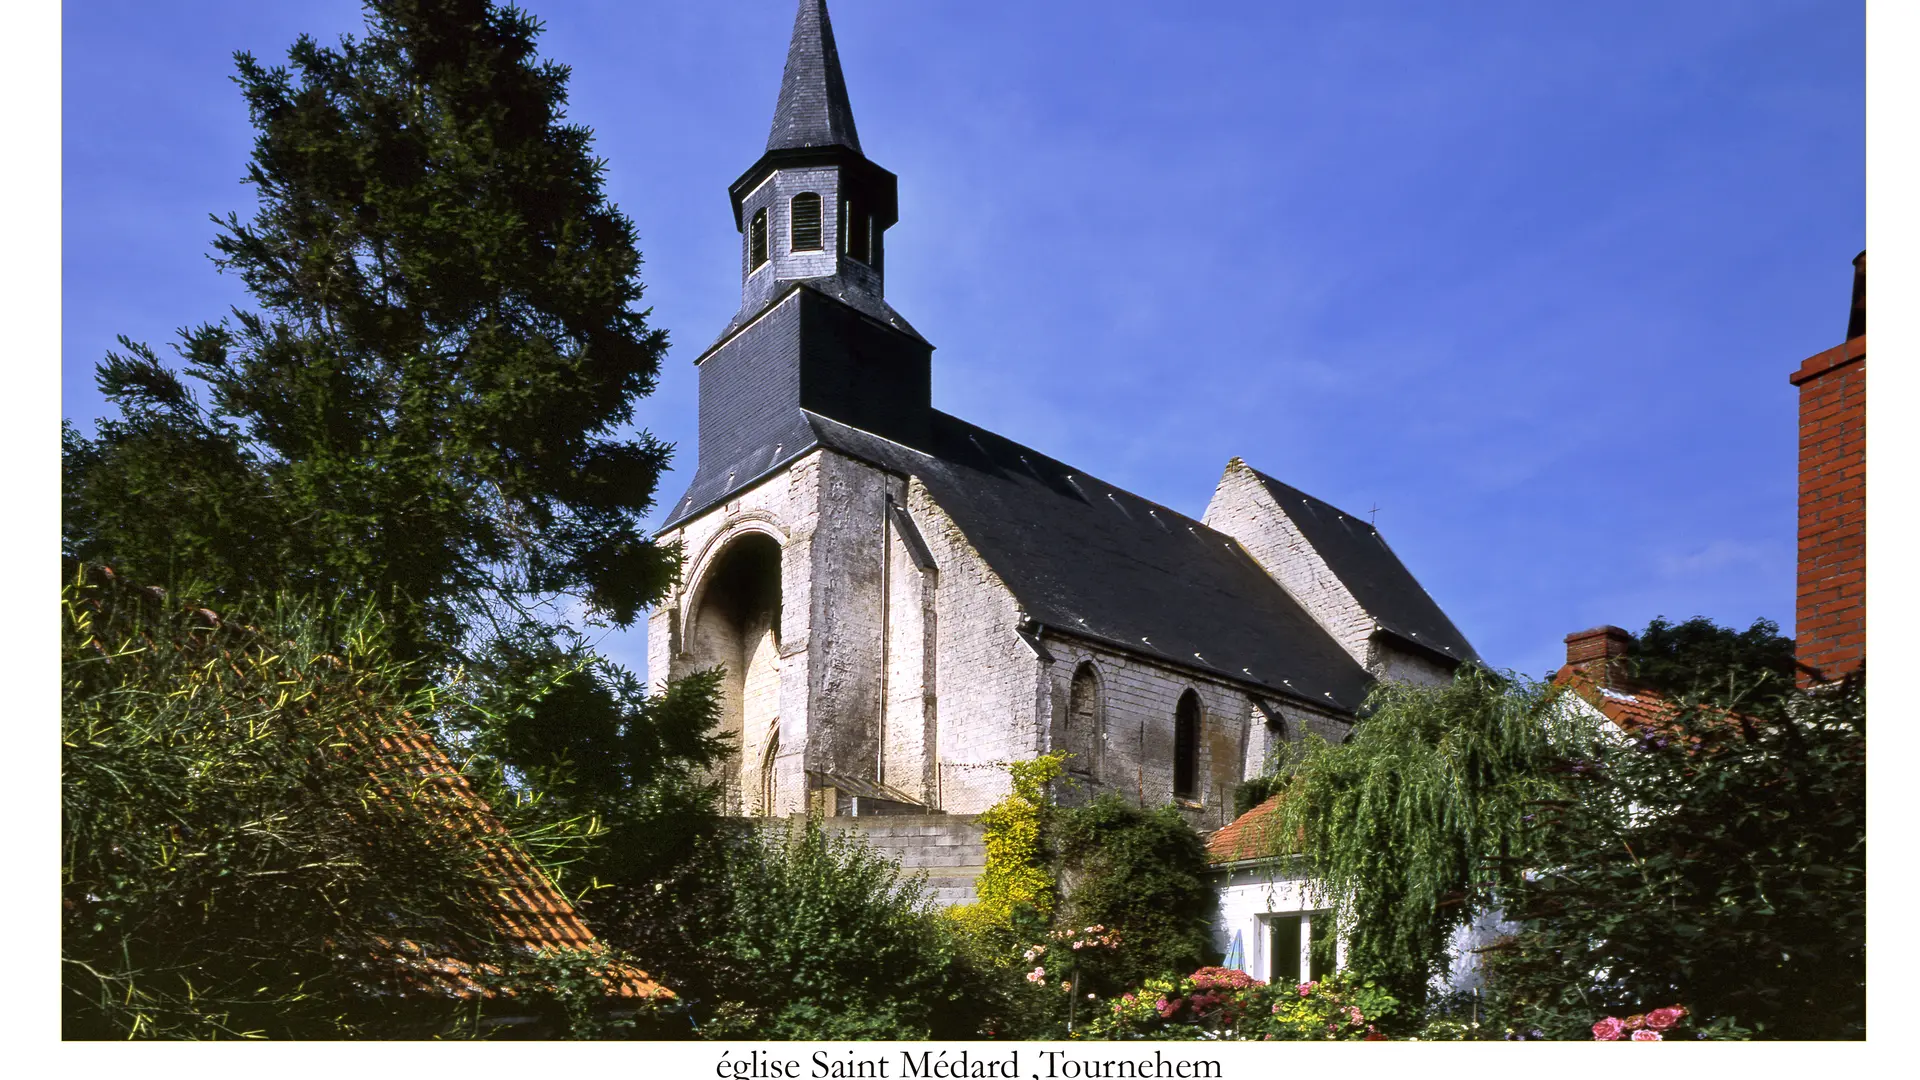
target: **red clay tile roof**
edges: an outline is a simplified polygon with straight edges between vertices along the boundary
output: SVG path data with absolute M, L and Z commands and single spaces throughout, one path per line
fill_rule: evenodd
M 1569 664 L 1561 668 L 1552 679 L 1553 684 L 1566 687 L 1597 709 L 1617 726 L 1630 733 L 1649 726 L 1669 714 L 1674 704 L 1672 700 L 1656 691 L 1643 688 L 1604 686 L 1598 684 L 1586 673 Z
M 1206 844 L 1209 861 L 1218 864 L 1244 861 L 1268 857 L 1274 854 L 1277 848 L 1275 832 L 1278 827 L 1278 811 L 1283 795 L 1274 795 L 1238 817 L 1211 835 Z
M 452 828 L 471 836 L 480 850 L 479 860 L 484 874 L 495 890 L 490 915 L 501 938 L 535 952 L 547 949 L 598 950 L 600 943 L 566 898 L 513 842 L 490 808 L 427 733 L 416 728 L 409 719 L 400 738 L 383 738 L 377 747 L 382 793 L 399 796 L 388 780 L 419 785 L 410 795 L 412 804 Z M 488 995 L 470 964 L 456 959 L 424 956 L 412 942 L 402 941 L 399 945 L 401 967 L 438 988 L 463 996 Z M 609 988 L 616 995 L 629 998 L 670 998 L 675 995 L 639 969 L 624 968 L 609 973 Z

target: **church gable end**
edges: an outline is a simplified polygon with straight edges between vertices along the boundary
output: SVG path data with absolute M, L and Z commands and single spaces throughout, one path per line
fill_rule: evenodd
M 1227 466 L 1203 517 L 1207 524 L 1231 536 L 1354 658 L 1376 677 L 1421 682 L 1445 682 L 1459 663 L 1478 660 L 1471 646 L 1393 552 L 1373 526 L 1257 471 L 1235 457 Z

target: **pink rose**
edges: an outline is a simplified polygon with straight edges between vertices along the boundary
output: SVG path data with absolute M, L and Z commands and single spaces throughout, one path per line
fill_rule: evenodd
M 1619 1018 L 1607 1017 L 1591 1025 L 1595 1041 L 1615 1041 L 1621 1038 L 1625 1030 L 1625 1026 Z
M 1316 984 L 1312 982 L 1305 982 L 1298 985 L 1298 992 L 1301 997 L 1306 997 L 1310 995 Z
M 1038 966 L 1026 975 L 1026 980 L 1036 984 L 1045 980 L 1045 970 L 1043 966 Z
M 1631 1037 L 1632 1041 L 1662 1041 L 1663 1037 L 1658 1031 L 1650 1029 L 1641 1029 L 1633 1032 Z
M 1346 1013 L 1351 1023 L 1358 1024 L 1364 1022 L 1364 1017 L 1361 1011 L 1357 1007 L 1350 1006 L 1346 1008 Z
M 1682 1018 L 1686 1015 L 1686 1009 L 1676 1006 L 1652 1010 L 1646 1016 L 1646 1026 L 1657 1031 L 1662 1031 L 1673 1027 Z

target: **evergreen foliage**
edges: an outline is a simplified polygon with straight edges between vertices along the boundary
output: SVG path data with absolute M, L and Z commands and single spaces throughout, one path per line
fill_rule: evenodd
M 1529 840 L 1538 870 L 1507 892 L 1508 912 L 1522 930 L 1491 959 L 1490 989 L 1515 1026 L 1559 1038 L 1586 1038 L 1589 1026 L 1606 1013 L 1630 1014 L 1680 1001 L 1705 1029 L 1747 1028 L 1755 1037 L 1795 1039 L 1862 1038 L 1865 1026 L 1865 706 L 1858 683 L 1837 690 L 1793 697 L 1772 720 L 1759 720 L 1688 701 L 1677 703 L 1668 722 L 1569 765 L 1567 798 L 1543 807 Z
M 552 877 L 571 864 L 569 888 L 613 900 L 683 876 L 696 839 L 716 828 L 709 768 L 731 749 L 715 735 L 717 678 L 700 676 L 650 697 L 630 673 L 592 654 L 580 621 L 627 625 L 671 583 L 678 561 L 640 529 L 669 448 L 630 428 L 635 400 L 652 390 L 666 338 L 646 324 L 633 224 L 607 201 L 588 130 L 565 119 L 567 68 L 536 56 L 537 20 L 483 0 L 368 0 L 365 36 L 328 47 L 302 36 L 279 68 L 237 54 L 237 78 L 257 135 L 246 177 L 257 201 L 252 215 L 216 218 L 215 263 L 244 281 L 255 307 L 181 332 L 173 362 L 130 340 L 99 365 L 99 386 L 119 410 L 89 437 L 63 424 L 63 554 L 271 627 L 294 609 L 317 654 L 357 640 L 395 709 L 438 729 L 439 742 Z M 302 1018 L 346 1009 L 355 987 L 307 963 L 314 938 L 294 936 L 275 945 L 297 987 L 261 1020 L 167 1021 L 164 1001 L 136 1022 L 151 1033 L 374 1031 Z M 288 751 L 238 781 L 228 769 L 175 762 L 182 775 L 208 778 L 193 812 L 231 815 L 306 783 L 311 815 L 346 814 L 361 801 L 350 772 L 314 780 L 308 758 Z M 448 885 L 429 846 L 412 855 L 400 825 L 375 882 L 353 881 L 396 917 L 472 922 L 471 891 Z M 271 887 L 307 888 L 299 874 L 257 876 L 220 860 L 254 855 L 233 845 L 205 852 L 204 909 L 250 906 L 293 931 L 334 925 Z M 152 958 L 138 993 L 192 979 L 195 1008 L 213 1009 L 207 980 L 235 979 L 218 935 L 177 930 L 165 957 Z M 87 742 L 70 754 L 65 794 L 73 822 L 146 813 L 146 789 L 93 782 Z M 208 716 L 250 714 L 264 689 L 218 674 L 191 695 Z M 115 925 L 69 922 L 68 943 L 79 957 Z M 76 685 L 71 711 L 119 708 L 91 683 Z M 84 829 L 73 834 L 72 864 L 105 858 Z
M 177 370 L 146 345 L 127 341 L 98 367 L 100 388 L 120 409 L 91 439 L 64 428 L 64 553 L 231 609 L 280 592 L 317 597 L 322 612 L 371 604 L 385 620 L 397 660 L 428 662 L 412 676 L 431 680 L 459 668 L 494 709 L 545 717 L 493 733 L 486 751 L 514 767 L 586 762 L 607 727 L 628 727 L 633 696 L 614 675 L 597 689 L 548 694 L 556 672 L 587 680 L 603 674 L 562 612 L 577 608 L 624 627 L 671 583 L 676 561 L 640 528 L 669 449 L 645 434 L 625 434 L 637 398 L 652 390 L 666 338 L 645 321 L 633 224 L 606 200 L 588 129 L 565 120 L 567 69 L 535 55 L 536 19 L 482 0 L 369 0 L 366 36 L 328 47 L 302 36 L 281 68 L 239 53 L 237 79 L 257 133 L 246 179 L 258 200 L 253 216 L 217 218 L 216 264 L 243 279 L 258 307 L 181 332 Z M 578 731 L 583 742 L 556 749 L 554 733 Z
M 565 120 L 567 69 L 535 55 L 536 19 L 481 0 L 371 0 L 364 37 L 329 47 L 301 37 L 283 68 L 235 57 L 256 135 L 247 177 L 258 201 L 253 216 L 217 218 L 216 263 L 244 281 L 258 307 L 181 333 L 177 370 L 146 345 L 129 342 L 99 365 L 99 385 L 120 410 L 89 438 L 63 425 L 63 551 L 236 613 L 278 594 L 314 597 L 318 617 L 371 605 L 407 678 L 465 703 L 427 716 L 496 805 L 516 805 L 522 826 L 596 816 L 611 833 L 582 876 L 622 884 L 664 874 L 712 824 L 712 800 L 701 778 L 731 747 L 713 735 L 717 687 L 708 677 L 650 699 L 632 674 L 592 654 L 575 615 L 625 626 L 672 581 L 676 561 L 640 529 L 669 448 L 627 429 L 637 399 L 652 389 L 666 338 L 645 321 L 633 224 L 606 200 L 589 131 Z
M 1518 878 L 1527 841 L 1525 822 L 1536 801 L 1559 793 L 1557 763 L 1568 755 L 1588 755 L 1599 729 L 1579 711 L 1553 707 L 1554 688 L 1465 666 L 1444 686 L 1431 689 L 1384 681 L 1371 695 L 1351 739 L 1337 746 L 1314 740 L 1294 763 L 1279 811 L 1269 819 L 1265 843 L 1277 858 L 1297 850 L 1305 855 L 1319 897 L 1337 904 L 1351 968 L 1379 980 L 1395 997 L 1417 1008 L 1425 999 L 1428 982 L 1448 965 L 1450 936 Z
M 1698 616 L 1677 624 L 1657 616 L 1629 645 L 1630 670 L 1636 682 L 1670 696 L 1702 699 L 1752 712 L 1758 699 L 1776 700 L 1793 688 L 1797 670 L 1794 639 L 1781 634 L 1779 626 L 1769 619 L 1757 619 L 1744 631 L 1718 625 L 1705 617 Z
M 1207 875 L 1208 863 L 1204 844 L 1175 808 L 1168 806 L 1149 812 L 1109 792 L 1084 807 L 1058 811 L 1053 832 L 1068 892 L 1063 907 L 1065 920 L 1074 925 L 1100 925 L 1118 933 L 1122 946 L 1113 950 L 1084 950 L 1082 989 L 1104 995 L 1115 994 L 1155 976 L 1191 971 L 1219 961 L 1210 936 L 1217 901 Z

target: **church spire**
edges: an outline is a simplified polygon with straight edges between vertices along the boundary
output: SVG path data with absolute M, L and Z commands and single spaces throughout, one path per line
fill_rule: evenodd
M 768 151 L 839 145 L 860 153 L 859 141 L 827 10 L 825 0 L 799 0 L 794 28 L 768 143 Z

